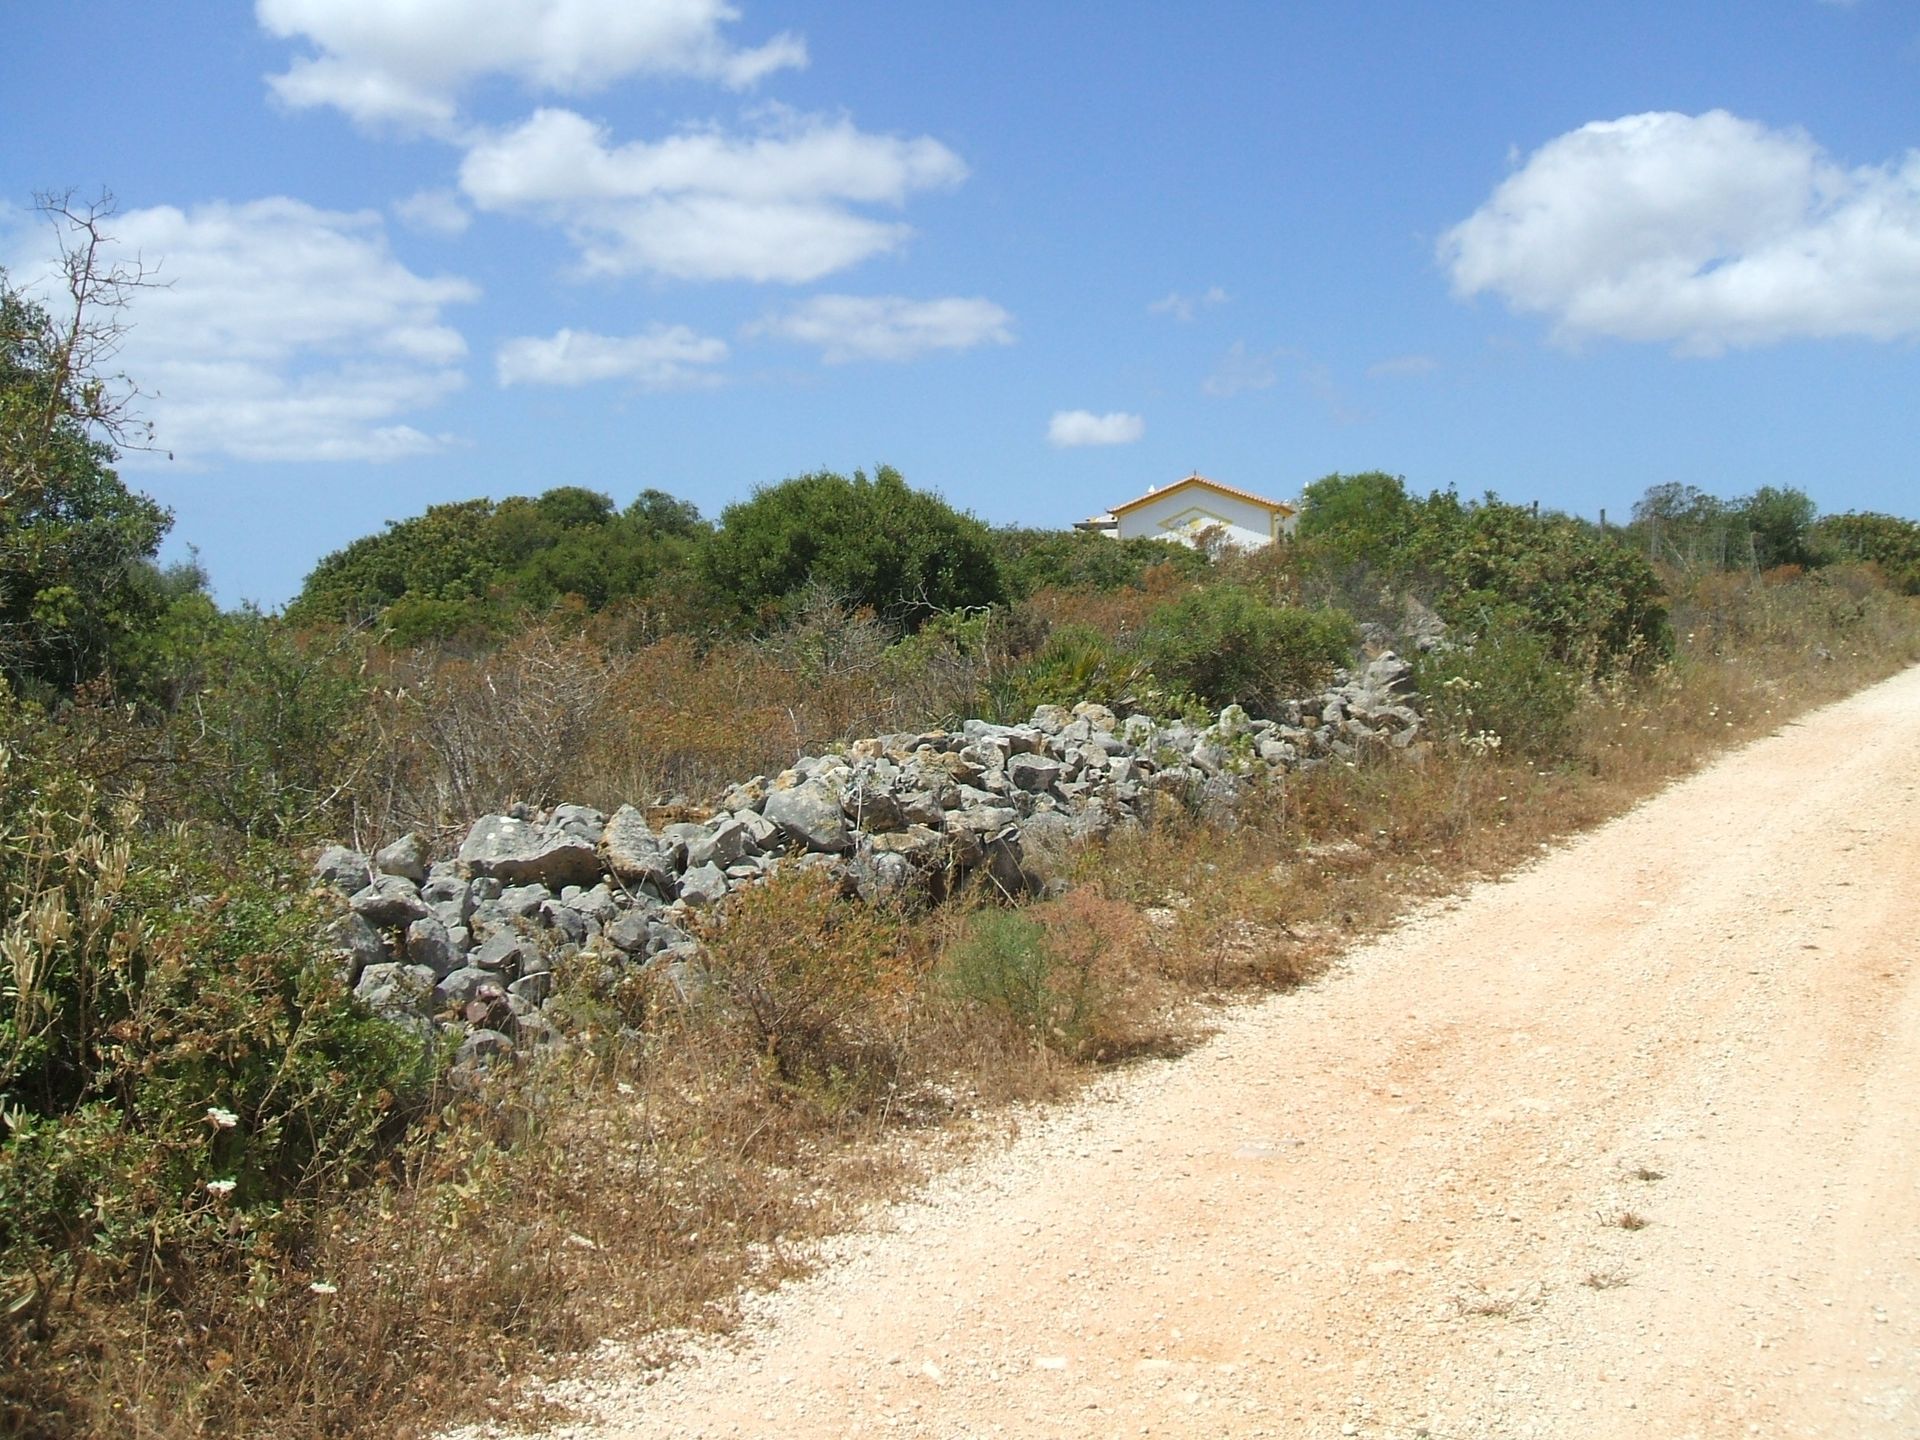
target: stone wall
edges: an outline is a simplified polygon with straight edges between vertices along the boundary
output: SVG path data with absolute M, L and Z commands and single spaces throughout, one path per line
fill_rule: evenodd
M 660 967 L 684 989 L 698 984 L 699 951 L 688 918 L 787 865 L 824 870 L 848 893 L 872 902 L 938 899 L 975 880 L 1021 896 L 1041 889 L 1067 849 L 1148 819 L 1155 795 L 1228 816 L 1252 784 L 1331 761 L 1405 749 L 1422 733 L 1407 664 L 1388 651 L 1317 696 L 1288 704 L 1277 720 L 1251 720 L 1235 705 L 1204 726 L 1117 715 L 1102 705 L 1042 706 L 1024 726 L 969 720 L 958 730 L 878 736 L 734 785 L 698 818 L 675 818 L 625 805 L 612 815 L 573 804 L 481 817 L 453 855 L 433 856 L 421 836 L 404 836 L 370 856 L 335 845 L 319 856 L 315 879 L 348 897 L 339 935 L 341 966 L 358 993 L 375 1011 L 416 1027 L 462 1027 L 462 1062 L 476 1063 L 552 1035 L 542 1015 L 556 959 L 587 953 L 609 967 Z

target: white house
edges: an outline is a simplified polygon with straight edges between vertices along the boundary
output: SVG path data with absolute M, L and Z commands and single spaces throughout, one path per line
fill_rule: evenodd
M 1245 549 L 1259 548 L 1293 532 L 1297 518 L 1294 506 L 1220 483 L 1194 473 L 1172 484 L 1150 489 L 1146 494 L 1115 507 L 1109 514 L 1092 517 L 1075 527 L 1124 539 L 1143 537 L 1176 540 L 1194 546 L 1208 532 L 1219 534 L 1229 543 Z

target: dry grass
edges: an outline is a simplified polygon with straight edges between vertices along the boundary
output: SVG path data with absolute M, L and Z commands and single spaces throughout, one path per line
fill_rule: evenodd
M 1552 766 L 1440 744 L 1388 765 L 1329 766 L 1259 796 L 1227 827 L 1174 811 L 1079 858 L 1066 895 L 1029 909 L 1059 970 L 1088 997 L 1084 1028 L 1056 1038 L 942 986 L 942 956 L 968 933 L 974 900 L 860 933 L 861 1006 L 830 1015 L 797 1052 L 776 1004 L 755 1020 L 749 996 L 819 979 L 801 962 L 835 936 L 836 912 L 796 897 L 769 901 L 758 951 L 743 940 L 732 1004 L 683 1006 L 640 982 L 603 994 L 576 984 L 570 1023 L 583 1043 L 455 1100 L 382 1177 L 342 1202 L 307 1246 L 283 1251 L 263 1242 L 228 1271 L 190 1276 L 144 1307 L 82 1291 L 56 1337 L 0 1386 L 22 1435 L 204 1436 L 406 1434 L 515 1404 L 516 1377 L 560 1365 L 601 1338 L 728 1326 L 743 1288 L 776 1282 L 805 1264 L 806 1246 L 912 1182 L 916 1154 L 946 1147 L 969 1119 L 1010 1103 L 1063 1096 L 1104 1063 L 1180 1050 L 1205 1026 L 1208 1000 L 1287 987 L 1313 975 L 1353 937 L 1379 930 L 1413 903 L 1526 860 L 1544 845 L 1613 815 L 1718 752 L 1920 658 L 1917 608 L 1841 585 L 1776 586 L 1714 576 L 1676 604 L 1681 657 L 1656 675 L 1593 688 L 1580 711 L 1576 759 Z M 858 645 L 807 668 L 753 646 L 701 651 L 672 639 L 616 656 L 584 639 L 536 633 L 485 666 L 453 660 L 419 676 L 390 718 L 383 826 L 399 815 L 428 826 L 502 796 L 598 802 L 712 789 L 831 738 L 915 725 Z M 404 705 L 476 707 L 457 727 L 408 718 Z M 1512 1316 L 1515 1301 L 1478 1293 L 1458 1302 L 1465 1315 Z M 1625 1283 L 1624 1273 L 1594 1271 L 1593 1289 Z

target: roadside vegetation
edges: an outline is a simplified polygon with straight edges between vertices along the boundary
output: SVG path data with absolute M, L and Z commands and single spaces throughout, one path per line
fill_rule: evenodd
M 894 473 L 799 475 L 705 520 L 690 503 L 650 488 L 624 506 L 586 485 L 433 508 L 324 558 L 283 616 L 218 609 L 196 567 L 154 564 L 169 518 L 117 476 L 118 392 L 77 340 L 110 334 L 112 293 L 83 287 L 57 316 L 0 282 L 0 1432 L 36 1437 L 403 1434 L 520 1403 L 514 1383 L 598 1342 L 729 1324 L 741 1289 L 795 1273 L 811 1239 L 843 1226 L 1012 1103 L 1060 1096 L 1103 1067 L 1179 1051 L 1204 1033 L 1209 1003 L 1300 983 L 1356 933 L 1618 810 L 1715 753 L 1920 658 L 1920 525 L 1888 515 L 1819 516 L 1805 494 L 1766 487 L 1737 500 L 1661 485 L 1614 528 L 1497 499 L 1419 493 L 1386 473 L 1331 475 L 1306 487 L 1298 540 L 1255 554 L 984 525 Z M 1226 818 L 1165 806 L 1148 827 L 1079 853 L 1048 897 L 1014 910 L 983 893 L 925 912 L 858 907 L 800 871 L 737 896 L 706 928 L 708 988 L 693 998 L 645 969 L 611 973 L 584 953 L 549 1006 L 568 1043 L 456 1085 L 438 1048 L 363 1012 L 329 961 L 334 905 L 307 884 L 310 847 L 337 838 L 369 848 L 410 830 L 444 837 L 509 804 L 701 803 L 729 783 L 852 739 L 1086 700 L 1165 716 L 1240 704 L 1257 715 L 1318 686 L 1367 647 L 1419 648 L 1417 671 L 1432 738 L 1406 754 L 1299 774 Z

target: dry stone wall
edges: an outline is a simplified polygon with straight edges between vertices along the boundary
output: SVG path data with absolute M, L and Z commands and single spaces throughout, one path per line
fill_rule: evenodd
M 556 960 L 585 953 L 608 967 L 659 967 L 684 990 L 699 985 L 699 953 L 688 918 L 786 866 L 818 867 L 851 895 L 873 902 L 942 899 L 961 884 L 980 881 L 1017 896 L 1038 891 L 1068 849 L 1148 819 L 1156 795 L 1228 815 L 1253 783 L 1336 760 L 1406 749 L 1422 734 L 1407 663 L 1387 651 L 1316 697 L 1288 704 L 1277 719 L 1253 720 L 1233 705 L 1207 725 L 1118 716 L 1102 705 L 1041 706 L 1023 726 L 969 720 L 958 730 L 882 735 L 731 786 L 702 819 L 671 819 L 627 805 L 610 815 L 572 803 L 481 817 L 454 853 L 435 858 L 421 836 L 407 835 L 369 855 L 334 845 L 320 854 L 314 877 L 347 897 L 338 932 L 340 965 L 359 996 L 376 1012 L 420 1029 L 459 1027 L 462 1063 L 479 1064 L 554 1034 L 542 1014 Z

